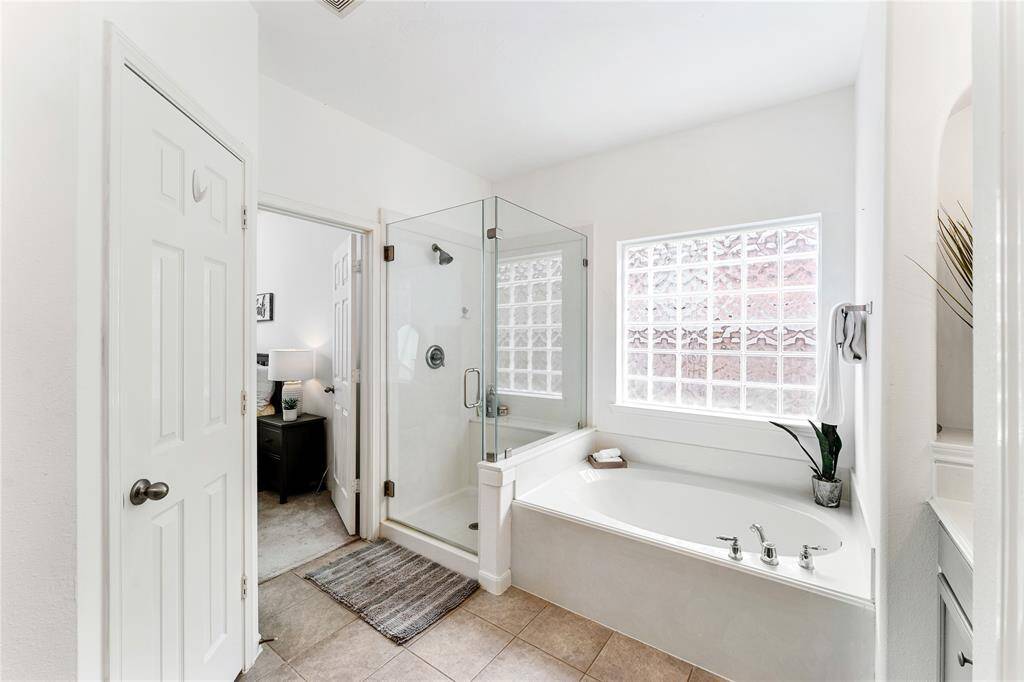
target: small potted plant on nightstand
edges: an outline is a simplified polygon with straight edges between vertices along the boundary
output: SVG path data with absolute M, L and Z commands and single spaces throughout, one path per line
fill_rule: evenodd
M 821 506 L 834 508 L 839 507 L 841 503 L 843 481 L 836 476 L 839 455 L 842 447 L 842 442 L 835 425 L 822 423 L 820 428 L 809 420 L 810 425 L 814 431 L 819 443 L 821 458 L 820 466 L 803 445 L 796 434 L 785 425 L 772 421 L 773 425 L 786 431 L 797 443 L 811 462 L 811 468 L 813 472 L 811 481 L 814 498 L 816 503 Z
M 298 412 L 298 401 L 294 398 L 286 398 L 282 402 L 283 421 L 289 422 L 297 420 Z

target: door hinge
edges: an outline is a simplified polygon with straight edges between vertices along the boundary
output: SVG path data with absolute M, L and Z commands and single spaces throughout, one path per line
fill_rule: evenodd
M 386 480 L 384 483 L 384 497 L 395 497 L 395 485 L 394 481 L 390 480 Z
M 361 377 L 361 373 L 359 368 L 355 368 L 352 370 L 351 381 L 354 383 L 360 383 Z
M 391 262 L 395 260 L 395 245 L 384 245 L 384 262 Z
M 501 228 L 493 227 L 495 228 L 488 228 L 486 232 L 487 239 L 492 240 L 499 240 L 503 239 L 503 232 Z
M 241 415 L 246 415 L 247 409 L 247 394 L 246 390 L 242 389 L 240 395 L 240 407 Z
M 242 600 L 247 599 L 247 594 L 248 590 L 247 585 L 247 576 L 243 574 L 241 578 L 241 596 Z
M 587 258 L 583 258 L 582 265 L 583 263 L 583 267 L 588 267 L 589 265 L 589 259 Z
M 360 493 L 360 478 L 359 480 L 358 478 L 354 480 L 353 485 L 353 493 L 357 493 L 356 494 Z
M 353 274 L 361 274 L 363 271 L 363 262 L 361 258 L 357 260 L 353 261 Z
M 243 230 L 247 229 L 247 207 L 242 205 L 242 228 Z

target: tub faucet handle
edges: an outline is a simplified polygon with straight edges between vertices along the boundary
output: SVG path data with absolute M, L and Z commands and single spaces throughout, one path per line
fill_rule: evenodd
M 738 537 L 734 536 L 716 536 L 718 540 L 731 543 L 729 550 L 729 557 L 736 561 L 742 561 L 743 557 L 742 550 L 739 543 Z
M 827 547 L 816 545 L 812 546 L 804 544 L 798 556 L 798 562 L 801 567 L 808 570 L 814 570 L 814 565 L 812 551 L 822 552 L 827 551 Z

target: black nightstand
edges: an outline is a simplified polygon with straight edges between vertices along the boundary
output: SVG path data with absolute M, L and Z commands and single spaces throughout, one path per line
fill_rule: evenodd
M 295 421 L 284 421 L 280 415 L 261 416 L 257 418 L 258 472 L 258 489 L 269 489 L 278 491 L 280 504 L 286 503 L 288 495 L 307 491 L 318 485 L 326 467 L 325 417 L 303 412 Z

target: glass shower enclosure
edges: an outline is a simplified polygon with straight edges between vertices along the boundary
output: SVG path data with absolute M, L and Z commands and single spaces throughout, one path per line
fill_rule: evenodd
M 477 462 L 502 460 L 522 448 L 582 427 L 586 418 L 586 236 L 496 196 L 386 225 L 387 325 L 387 518 L 474 554 L 477 549 Z

